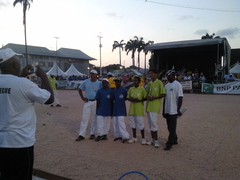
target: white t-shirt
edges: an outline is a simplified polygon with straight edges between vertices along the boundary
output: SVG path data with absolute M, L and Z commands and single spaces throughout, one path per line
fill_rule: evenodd
M 41 104 L 43 104 L 48 100 L 50 96 L 50 92 L 46 90 L 40 88 L 35 84 L 29 80 L 25 78 L 21 78 L 13 75 L 6 75 L 0 74 L 0 147 L 13 148 L 17 148 L 28 147 L 33 146 L 35 141 L 36 121 L 36 115 L 34 105 L 35 100 Z
M 166 92 L 165 103 L 165 114 L 167 114 L 174 115 L 178 113 L 177 111 L 178 103 L 178 99 L 179 97 L 183 97 L 183 92 L 182 85 L 176 80 L 171 83 L 166 84 L 165 88 Z

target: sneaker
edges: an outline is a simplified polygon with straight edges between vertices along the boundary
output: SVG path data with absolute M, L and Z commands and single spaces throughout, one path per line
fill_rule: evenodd
M 168 145 L 163 149 L 165 150 L 169 150 L 173 147 L 169 145 Z
M 121 140 L 122 140 L 122 137 L 116 137 L 114 140 L 114 141 Z
M 95 141 L 98 141 L 103 140 L 104 136 L 97 136 L 97 138 L 95 138 Z
M 147 142 L 145 138 L 144 138 L 142 139 L 141 140 L 141 144 L 143 145 L 147 144 Z
M 108 140 L 107 135 L 103 135 L 102 141 L 103 140 Z
M 128 143 L 132 143 L 137 142 L 137 138 L 133 138 L 129 140 L 128 139 Z
M 93 134 L 91 135 L 90 135 L 89 139 L 95 139 L 95 135 Z
M 76 140 L 77 141 L 83 140 L 86 139 L 82 136 L 80 134 Z
M 155 148 L 159 148 L 159 143 L 156 139 L 154 142 L 154 146 Z
M 152 138 L 151 140 L 147 142 L 147 145 L 153 145 L 154 143 L 154 139 Z
M 50 105 L 50 107 L 54 107 L 54 105 Z
M 123 138 L 122 143 L 124 143 L 128 142 L 129 139 L 124 139 Z
M 59 104 L 57 104 L 56 107 L 61 107 L 61 105 Z

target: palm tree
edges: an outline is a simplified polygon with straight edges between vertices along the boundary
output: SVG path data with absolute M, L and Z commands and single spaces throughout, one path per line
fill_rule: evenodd
M 211 35 L 210 36 L 207 32 L 206 35 L 201 37 L 201 39 L 214 39 L 212 38 L 216 39 L 214 38 L 220 38 L 220 36 L 213 37 L 215 36 L 215 33 L 214 33 Z
M 146 57 L 149 51 L 150 50 L 146 50 L 145 48 L 146 46 L 154 44 L 154 41 L 150 41 L 150 39 L 148 42 L 143 44 L 143 50 L 145 55 L 144 62 L 145 76 L 146 74 Z
M 143 49 L 144 51 L 144 46 L 142 46 L 146 43 L 143 41 L 143 37 L 140 38 L 140 39 L 136 36 L 134 36 L 135 40 L 136 47 L 138 54 L 138 71 L 140 68 L 140 53 Z
M 26 13 L 27 7 L 29 10 L 30 6 L 30 1 L 33 2 L 33 0 L 15 0 L 13 4 L 14 8 L 17 3 L 21 3 L 23 6 L 23 22 L 24 28 L 25 42 L 26 58 L 26 64 L 28 64 L 28 56 L 27 47 L 27 43 L 26 28 Z
M 112 51 L 113 51 L 117 48 L 119 48 L 119 61 L 121 66 L 121 48 L 123 51 L 123 46 L 126 44 L 122 42 L 125 40 L 121 40 L 120 43 L 118 41 L 114 41 L 114 44 L 112 45 L 113 47 Z
M 129 52 L 132 52 L 132 66 L 135 66 L 135 53 L 137 48 L 136 47 L 136 41 L 131 39 L 130 39 L 125 46 L 125 50 L 127 53 L 126 52 L 127 56 Z

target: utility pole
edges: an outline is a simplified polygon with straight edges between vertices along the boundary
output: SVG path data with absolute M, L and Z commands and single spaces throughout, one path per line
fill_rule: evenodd
M 100 53 L 100 76 L 102 79 L 102 66 L 101 53 L 102 44 L 101 43 L 101 38 L 104 38 L 100 35 L 96 37 L 100 38 L 99 39 L 99 43 Z M 100 34 L 101 34 L 101 33 L 100 32 Z
M 56 65 L 57 63 L 57 44 L 59 37 L 54 37 L 56 40 Z M 58 75 L 58 65 L 56 71 L 57 77 Z

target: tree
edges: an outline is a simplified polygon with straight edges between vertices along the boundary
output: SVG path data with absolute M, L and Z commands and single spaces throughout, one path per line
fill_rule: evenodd
M 120 43 L 118 41 L 114 41 L 113 47 L 112 51 L 113 51 L 117 48 L 119 48 L 119 62 L 121 66 L 121 48 L 123 51 L 123 46 L 126 44 L 122 42 L 125 40 L 121 40 Z
M 26 13 L 27 7 L 29 10 L 30 6 L 30 1 L 33 2 L 33 0 L 15 0 L 13 4 L 14 8 L 17 3 L 21 3 L 23 7 L 23 21 L 24 29 L 25 43 L 26 59 L 26 64 L 28 64 L 28 59 L 27 44 L 26 25 Z
M 131 55 L 132 61 L 132 65 L 135 66 L 135 53 L 137 48 L 136 47 L 136 41 L 131 39 L 130 39 L 125 46 L 125 50 L 127 53 L 126 52 L 127 56 L 129 52 L 132 52 L 132 57 Z
M 135 40 L 136 49 L 138 53 L 138 71 L 140 68 L 140 52 L 144 50 L 144 46 L 145 42 L 143 41 L 143 37 L 139 38 L 136 36 L 134 36 Z
M 121 48 L 123 51 L 123 46 L 126 44 L 122 42 L 125 40 L 121 40 L 120 43 L 116 41 L 114 41 L 113 46 L 112 52 L 113 51 L 115 50 L 113 49 L 119 48 L 119 60 L 120 66 L 122 64 L 121 61 Z
M 212 38 L 216 39 L 214 38 L 220 38 L 220 36 L 213 37 L 215 36 L 215 33 L 214 33 L 211 35 L 210 36 L 207 32 L 206 35 L 201 37 L 201 39 L 214 39 Z
M 154 44 L 154 41 L 150 41 L 150 39 L 148 42 L 143 44 L 143 50 L 145 55 L 144 62 L 145 74 L 146 76 L 146 57 L 149 51 L 150 50 L 146 50 L 145 48 L 146 46 Z

